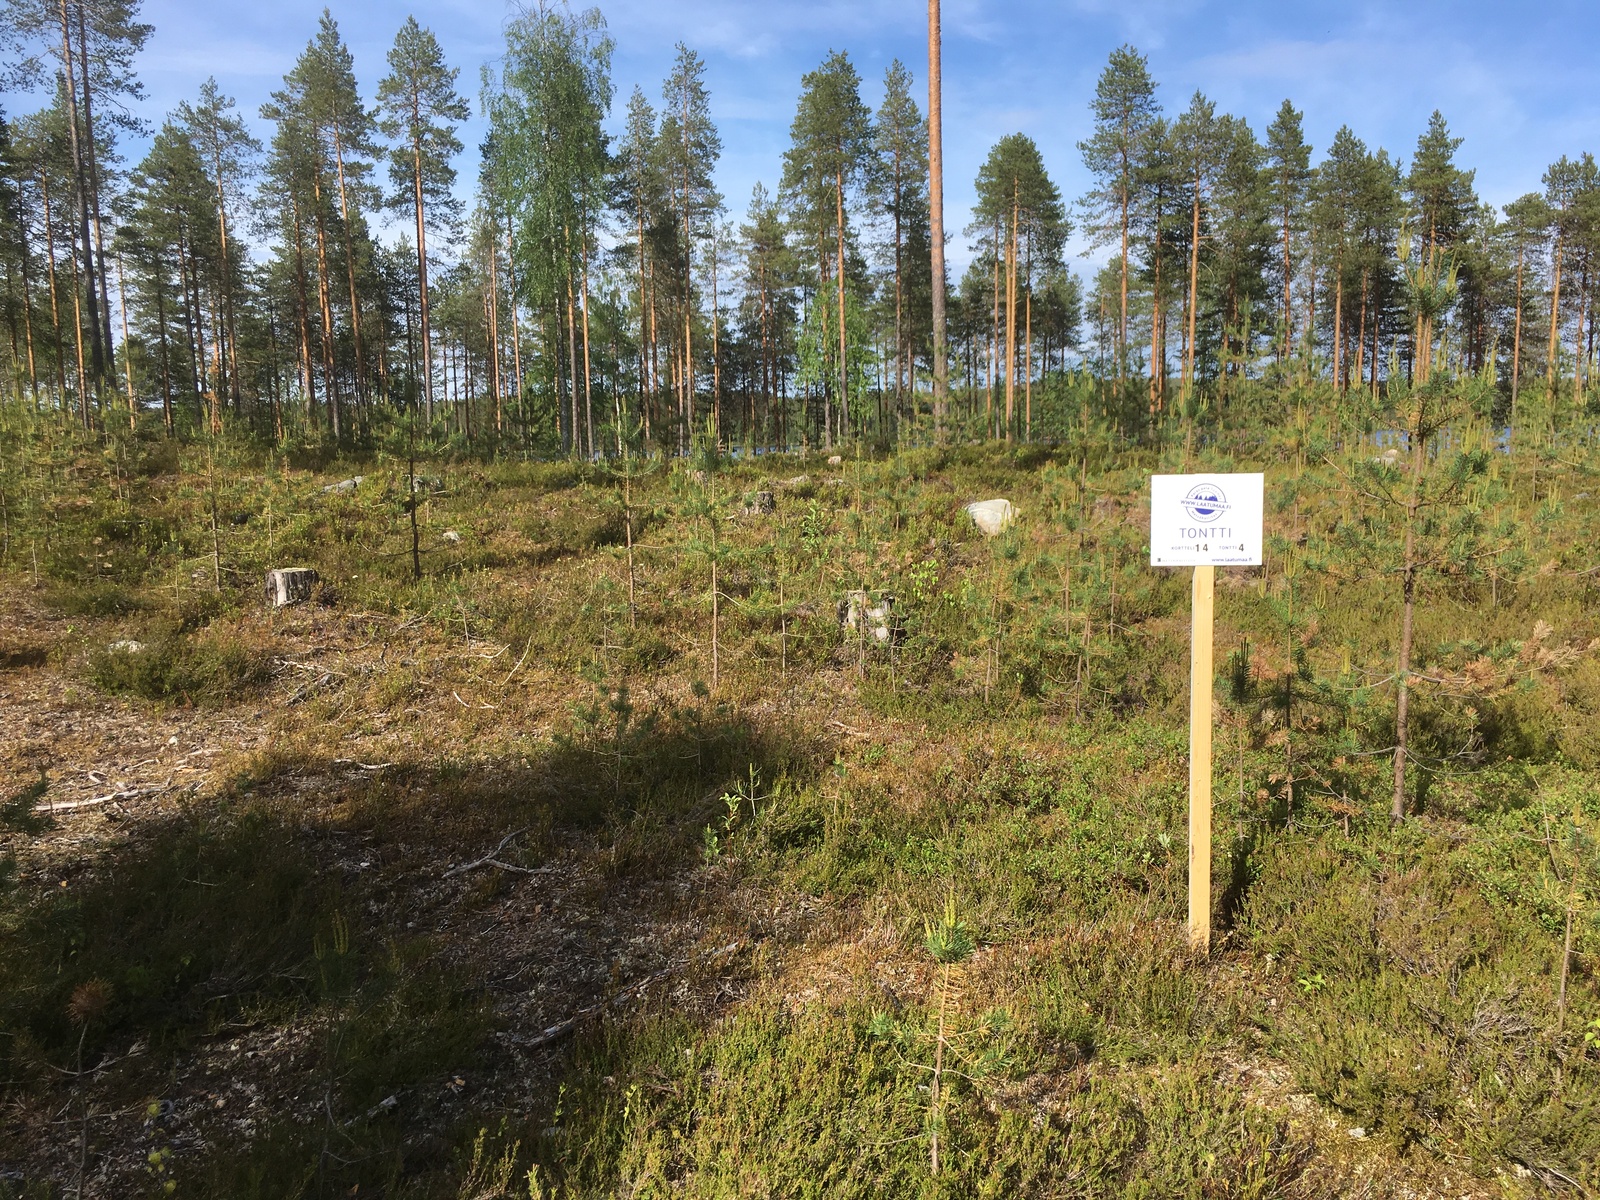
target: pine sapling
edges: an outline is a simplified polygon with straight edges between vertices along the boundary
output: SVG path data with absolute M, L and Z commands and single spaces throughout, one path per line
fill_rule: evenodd
M 942 1085 L 948 1044 L 947 1029 L 955 968 L 969 960 L 976 948 L 969 928 L 958 918 L 953 889 L 947 892 L 943 917 L 939 920 L 925 919 L 924 947 L 940 967 L 939 1001 L 934 1061 L 930 1091 L 930 1157 L 932 1174 L 939 1174 L 939 1137 L 942 1124 Z

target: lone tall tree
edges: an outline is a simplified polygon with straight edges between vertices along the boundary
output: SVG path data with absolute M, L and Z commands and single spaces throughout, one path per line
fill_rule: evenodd
M 942 138 L 942 57 L 940 0 L 929 0 L 929 194 L 932 288 L 932 343 L 934 382 L 934 412 L 937 438 L 943 440 L 948 396 L 948 365 L 946 349 L 946 275 L 944 249 Z
M 395 189 L 392 205 L 413 211 L 416 233 L 418 297 L 422 344 L 422 383 L 428 420 L 433 416 L 432 354 L 427 265 L 427 234 L 428 212 L 454 220 L 460 207 L 451 190 L 457 176 L 450 160 L 463 148 L 455 134 L 456 124 L 471 116 L 467 101 L 454 90 L 458 69 L 447 66 L 435 35 L 408 16 L 388 54 L 390 72 L 380 84 L 377 95 L 383 133 L 395 143 L 389 154 L 389 174 Z

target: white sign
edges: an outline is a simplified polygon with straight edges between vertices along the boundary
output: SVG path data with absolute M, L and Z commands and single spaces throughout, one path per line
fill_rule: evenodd
M 1263 560 L 1264 475 L 1257 473 L 1158 475 L 1151 477 L 1151 566 L 1259 566 Z

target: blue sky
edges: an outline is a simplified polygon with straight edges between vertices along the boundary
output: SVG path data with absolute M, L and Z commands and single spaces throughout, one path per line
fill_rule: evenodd
M 1498 0 L 1273 3 L 1268 0 L 1012 0 L 1008 3 L 945 0 L 946 225 L 959 232 L 972 197 L 972 179 L 992 142 L 1018 130 L 1037 140 L 1053 177 L 1071 199 L 1089 184 L 1075 146 L 1089 128 L 1088 98 L 1110 51 L 1127 41 L 1146 54 L 1168 110 L 1182 109 L 1197 88 L 1262 132 L 1286 96 L 1305 111 L 1307 133 L 1319 158 L 1340 123 L 1406 159 L 1434 107 L 1465 140 L 1459 160 L 1476 171 L 1479 194 L 1498 205 L 1538 186 L 1541 171 L 1558 156 L 1595 148 L 1600 96 L 1584 60 L 1600 42 L 1600 4 L 1575 0 L 1515 5 Z M 848 50 L 866 81 L 866 100 L 876 103 L 885 66 L 898 56 L 912 69 L 925 102 L 926 8 L 920 0 L 610 0 L 602 6 L 616 44 L 617 114 L 636 83 L 655 101 L 680 39 L 703 54 L 724 149 L 718 180 L 733 217 L 741 216 L 758 179 L 774 190 L 801 77 L 833 48 Z M 252 119 L 315 29 L 321 0 L 269 0 L 263 4 L 146 0 L 143 15 L 157 28 L 138 67 L 150 94 L 143 114 L 155 121 L 212 73 Z M 507 10 L 494 0 L 422 0 L 411 6 L 335 3 L 332 10 L 353 53 L 367 100 L 385 69 L 384 54 L 408 11 L 436 31 L 468 94 L 476 97 L 479 68 L 497 55 Z M 470 145 L 463 175 L 483 126 L 476 119 L 463 137 Z M 25 98 L 6 97 L 8 111 L 25 109 Z M 958 244 L 951 254 L 957 268 L 966 256 Z

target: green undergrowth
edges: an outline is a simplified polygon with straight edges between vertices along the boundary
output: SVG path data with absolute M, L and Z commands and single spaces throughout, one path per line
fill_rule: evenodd
M 1600 859 L 1600 629 L 1590 569 L 1600 484 L 1587 447 L 1474 461 L 1455 505 L 1419 531 L 1435 556 L 1418 583 L 1405 822 L 1390 824 L 1400 586 L 1395 513 L 1372 498 L 1397 485 L 1353 424 L 1228 430 L 1206 418 L 1192 446 L 1128 442 L 1100 428 L 1053 447 L 919 449 L 897 454 L 640 464 L 627 486 L 604 465 L 427 458 L 412 493 L 403 462 L 137 440 L 108 456 L 59 436 L 8 462 L 5 573 L 50 627 L 0 649 L 0 670 L 54 669 L 132 706 L 261 707 L 297 619 L 317 628 L 342 615 L 368 639 L 418 644 L 293 710 L 310 731 L 244 766 L 217 803 L 143 830 L 97 860 L 25 876 L 0 898 L 0 1061 L 10 1096 L 59 1099 L 63 1070 L 147 1048 L 118 1067 L 122 1101 L 142 1102 L 179 1057 L 239 1028 L 293 1028 L 309 1038 L 299 1089 L 322 1100 L 278 1115 L 246 1142 L 175 1155 L 175 1177 L 194 1194 L 267 1197 L 529 1195 L 592 1196 L 1272 1196 L 1308 1193 L 1320 1164 L 1351 1156 L 1386 1180 L 1462 1171 L 1486 1187 L 1600 1186 Z M 434 1103 L 457 1073 L 510 1071 L 492 1049 L 498 993 L 406 908 L 447 865 L 477 858 L 514 830 L 502 861 L 535 872 L 563 860 L 593 889 L 685 889 L 699 913 L 742 946 L 726 976 L 615 1007 L 546 1059 L 518 1101 Z M 1187 577 L 1149 568 L 1143 492 L 1151 471 L 1268 467 L 1268 551 L 1262 569 L 1218 574 L 1216 644 L 1214 953 L 1202 959 L 1184 945 L 1189 623 Z M 945 993 L 922 931 L 949 902 L 978 947 Z M 309 616 L 261 613 L 262 571 L 311 565 L 322 579 Z M 463 891 L 465 909 L 546 902 L 540 878 L 495 871 Z M 369 731 L 415 718 L 414 745 L 371 772 L 339 764 Z M 980 538 L 961 506 L 1005 495 L 1022 515 L 1002 537 Z M 856 589 L 894 602 L 884 636 L 840 626 Z M 929 1085 L 941 1036 L 954 1064 L 937 1106 Z M 485 661 L 496 690 L 450 696 Z M 775 512 L 744 512 L 773 490 Z

